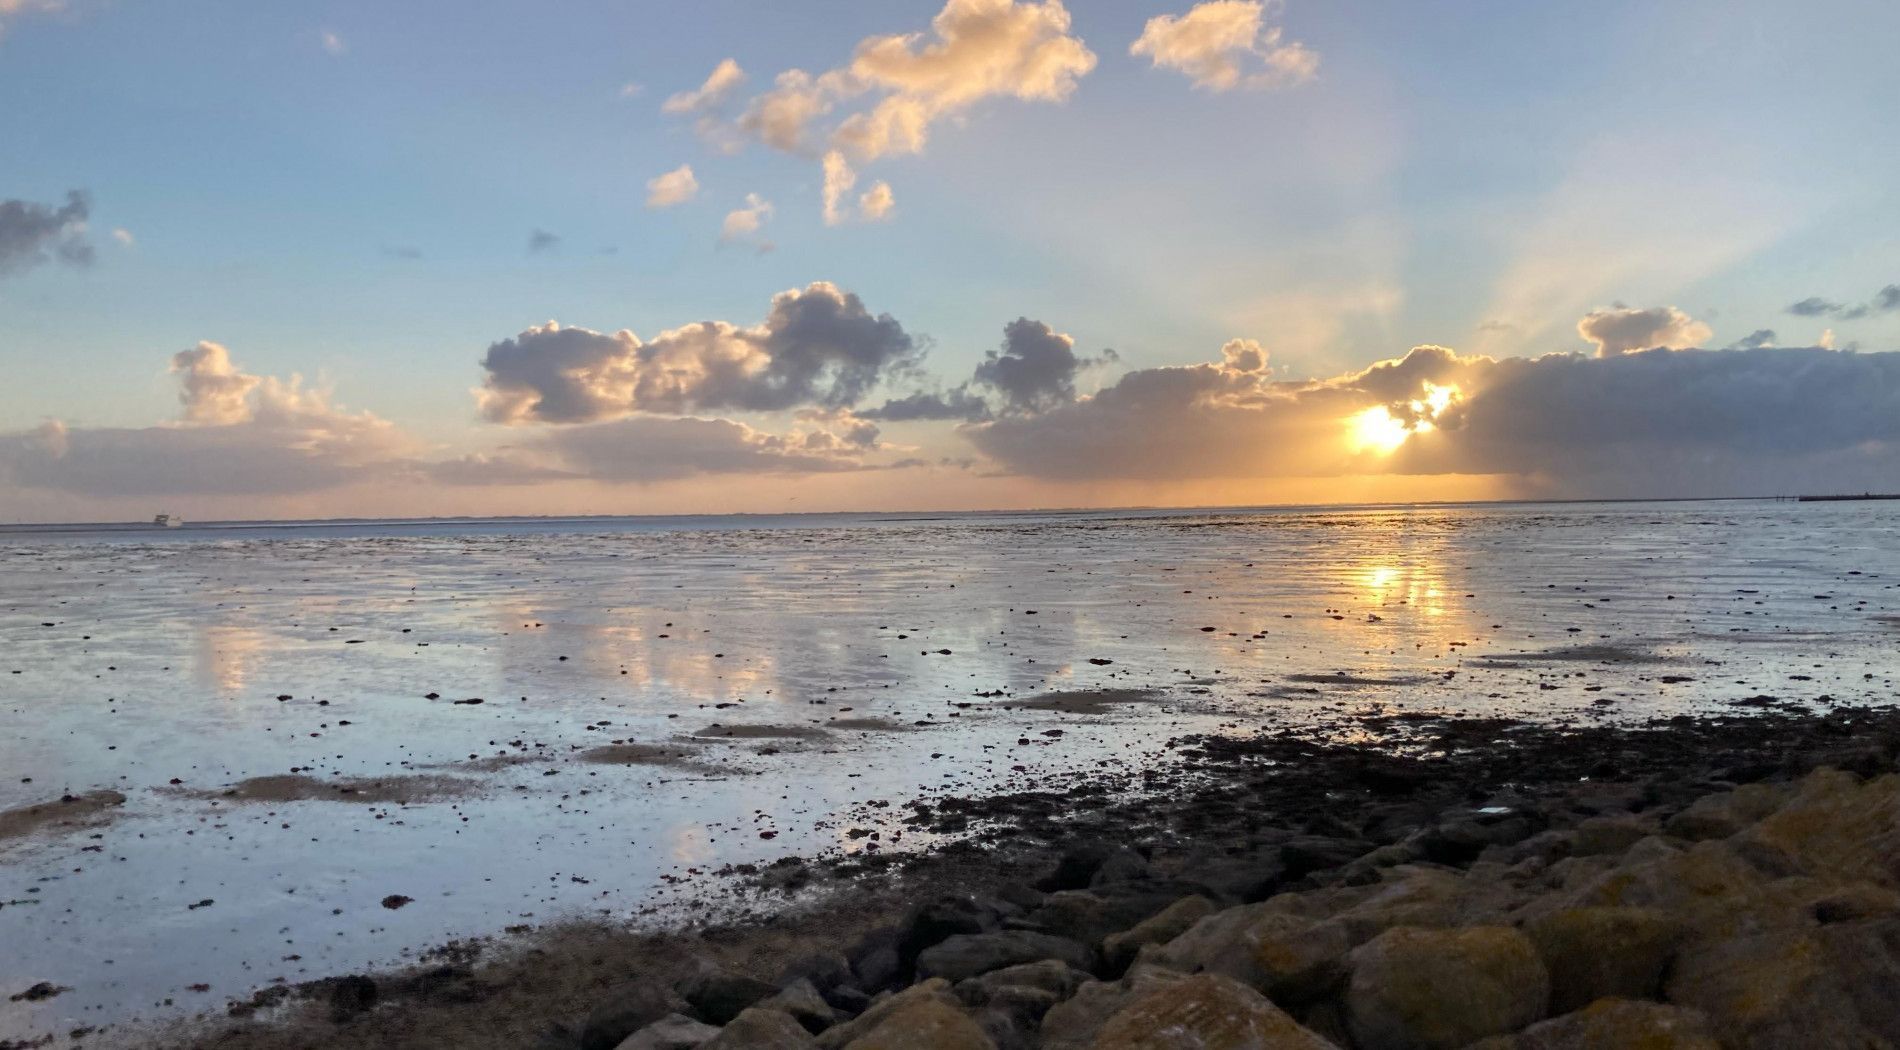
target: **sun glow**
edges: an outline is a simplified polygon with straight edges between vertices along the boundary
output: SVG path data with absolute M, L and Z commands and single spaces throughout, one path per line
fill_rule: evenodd
M 1385 405 L 1374 406 L 1347 417 L 1348 443 L 1355 453 L 1370 452 L 1383 455 L 1393 452 L 1414 434 L 1429 432 L 1435 428 L 1434 419 L 1459 395 L 1455 387 L 1425 383 L 1425 397 L 1408 402 L 1406 418 L 1402 418 Z

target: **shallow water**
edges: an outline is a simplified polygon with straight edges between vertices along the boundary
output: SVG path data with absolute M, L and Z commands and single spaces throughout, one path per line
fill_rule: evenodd
M 0 812 L 107 789 L 126 802 L 0 838 L 0 993 L 47 981 L 72 989 L 43 1002 L 0 1002 L 0 1038 L 216 1007 L 276 978 L 297 980 L 396 960 L 405 949 L 568 915 L 684 914 L 717 867 L 827 849 L 903 848 L 893 812 L 917 794 L 1009 787 L 1098 761 L 1134 761 L 1174 733 L 1288 723 L 1321 731 L 1339 713 L 1442 711 L 1548 719 L 1633 719 L 1716 709 L 1763 693 L 1785 701 L 1891 702 L 1900 662 L 1900 503 L 1801 504 L 1767 501 L 1189 513 L 650 519 L 0 534 Z M 1150 689 L 1152 700 L 1070 711 L 1009 707 L 1041 693 Z

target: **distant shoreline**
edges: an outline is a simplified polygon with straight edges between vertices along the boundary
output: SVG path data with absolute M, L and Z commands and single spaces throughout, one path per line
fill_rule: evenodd
M 1900 495 L 1796 497 L 1757 494 L 1753 496 L 1720 496 L 1571 498 L 1185 506 L 1136 505 L 1101 507 L 1079 507 L 892 510 L 764 511 L 674 514 L 475 515 L 414 517 L 347 517 L 304 519 L 188 519 L 183 528 L 164 528 L 145 520 L 112 522 L 0 522 L 0 535 L 97 532 L 106 533 L 167 533 L 204 531 L 371 527 L 404 528 L 437 525 L 557 525 L 623 521 L 651 522 L 725 520 L 740 522 L 785 519 L 813 520 L 847 518 L 879 522 L 897 522 L 1050 515 L 1150 515 L 1283 512 L 1351 511 L 1598 504 L 1617 505 L 1768 501 L 1827 501 L 1856 499 L 1897 499 Z
M 1798 502 L 1833 502 L 1856 501 L 1881 501 L 1900 500 L 1900 494 L 1885 494 L 1866 493 L 1855 495 L 1851 494 L 1831 495 L 1806 495 L 1798 497 Z

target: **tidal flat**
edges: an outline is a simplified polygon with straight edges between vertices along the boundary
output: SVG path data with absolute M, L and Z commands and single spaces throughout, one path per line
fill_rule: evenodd
M 1408 726 L 1498 727 L 1485 753 L 1539 755 L 1511 733 L 1666 731 L 1670 720 L 1814 719 L 1892 704 L 1900 669 L 1900 507 L 1731 501 L 1268 511 L 395 524 L 0 535 L 0 770 L 1 1037 L 20 1041 L 153 1024 L 252 1002 L 260 991 L 399 967 L 444 944 L 584 925 L 700 929 L 805 907 L 801 893 L 867 892 L 931 862 L 990 879 L 971 853 L 1004 855 L 1007 838 L 1059 848 L 1079 797 L 1119 805 L 1178 781 L 1184 740 L 1204 754 L 1228 741 L 1286 740 L 1378 763 L 1454 748 Z M 1344 760 L 1312 758 L 1301 790 L 1319 805 Z M 1215 834 L 1221 824 L 1201 808 L 1155 829 L 1156 836 Z M 1317 817 L 1281 800 L 1261 826 L 1307 828 Z

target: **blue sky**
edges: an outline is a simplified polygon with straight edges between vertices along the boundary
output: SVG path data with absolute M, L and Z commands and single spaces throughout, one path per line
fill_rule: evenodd
M 1575 326 L 1593 308 L 1676 306 L 1708 326 L 1713 347 L 1771 328 L 1781 345 L 1891 350 L 1900 339 L 1900 311 L 1794 317 L 1785 307 L 1811 295 L 1851 305 L 1900 280 L 1900 137 L 1890 132 L 1900 8 L 1874 3 L 1421 3 L 1293 0 L 1262 18 L 1318 57 L 1315 74 L 1298 83 L 1214 92 L 1128 51 L 1152 18 L 1188 14 L 1184 0 L 1070 3 L 1069 30 L 1096 58 L 1062 100 L 990 96 L 934 122 L 922 153 L 854 160 L 861 182 L 889 181 L 897 206 L 882 222 L 824 223 L 819 159 L 751 143 L 727 154 L 660 106 L 730 57 L 748 73 L 728 118 L 783 70 L 840 68 L 871 35 L 925 33 L 942 3 L 297 3 L 14 0 L 0 14 L 0 198 L 54 205 L 75 188 L 90 194 L 91 266 L 34 265 L 0 277 L 0 426 L 145 427 L 178 414 L 171 355 L 211 340 L 253 375 L 304 374 L 344 405 L 394 421 L 442 455 L 485 449 L 498 439 L 471 397 L 487 346 L 545 321 L 650 336 L 707 318 L 756 325 L 775 293 L 831 281 L 927 344 L 927 374 L 953 386 L 1001 342 L 1004 322 L 1026 315 L 1067 334 L 1084 357 L 1112 347 L 1120 362 L 1078 372 L 1081 396 L 1126 370 L 1206 363 L 1232 338 L 1258 340 L 1279 380 L 1332 378 L 1429 343 L 1494 357 L 1591 350 Z M 721 220 L 752 192 L 771 202 L 766 251 L 720 240 Z M 648 209 L 646 181 L 685 163 L 696 173 L 698 196 L 673 208 Z M 904 443 L 929 455 L 968 455 L 942 424 Z M 534 230 L 559 235 L 553 249 L 529 251 Z

